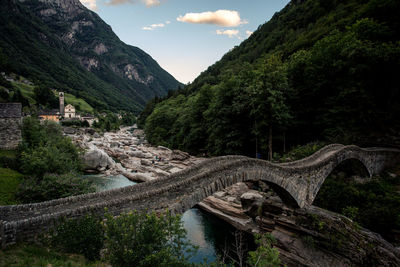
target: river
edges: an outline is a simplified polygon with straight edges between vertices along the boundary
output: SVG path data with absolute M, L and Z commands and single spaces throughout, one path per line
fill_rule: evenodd
M 197 208 L 192 208 L 184 213 L 182 216 L 182 222 L 183 226 L 187 232 L 187 240 L 192 244 L 198 247 L 197 253 L 189 260 L 193 263 L 199 263 L 205 260 L 209 263 L 213 262 L 217 259 L 217 255 L 222 255 L 225 250 L 229 250 L 234 242 L 234 234 L 235 230 L 232 226 L 210 214 L 208 214 Z M 94 182 L 98 191 L 103 191 L 132 185 L 136 183 L 129 180 L 122 175 L 112 176 L 88 175 L 86 177 Z

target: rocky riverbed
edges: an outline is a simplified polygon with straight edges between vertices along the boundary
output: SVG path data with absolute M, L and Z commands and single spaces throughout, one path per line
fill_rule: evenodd
M 270 232 L 276 239 L 275 247 L 279 250 L 282 262 L 288 266 L 400 266 L 400 249 L 387 242 L 379 235 L 361 227 L 344 216 L 313 206 L 301 209 L 287 206 L 269 185 L 262 182 L 249 182 L 236 184 L 205 199 L 198 204 L 200 208 L 218 217 L 232 225 L 237 229 L 252 233 Z M 162 147 L 151 147 L 146 141 L 142 131 L 128 127 L 117 132 L 100 135 L 91 129 L 83 129 L 65 128 L 64 132 L 77 144 L 86 151 L 84 158 L 86 166 L 86 171 L 108 175 L 121 174 L 133 181 L 149 181 L 187 168 L 200 162 L 204 159 L 191 156 L 187 153 Z
M 145 139 L 143 131 L 130 127 L 126 127 L 116 132 L 107 132 L 101 135 L 96 132 L 92 129 L 74 128 L 64 128 L 64 133 L 70 137 L 79 147 L 85 150 L 84 158 L 85 170 L 89 173 L 98 173 L 106 175 L 112 175 L 121 174 L 131 180 L 142 182 L 148 181 L 177 172 L 194 165 L 203 160 L 189 155 L 188 153 L 177 150 L 171 150 L 165 147 L 150 147 Z

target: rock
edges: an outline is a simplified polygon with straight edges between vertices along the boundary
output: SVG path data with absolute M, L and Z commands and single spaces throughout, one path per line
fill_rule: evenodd
M 182 170 L 181 168 L 180 168 L 175 167 L 171 168 L 167 171 L 170 173 L 174 173 L 178 172 Z
M 224 198 L 222 197 L 226 196 L 226 192 L 220 191 L 213 194 L 213 195 L 218 198 Z
M 152 162 L 146 159 L 141 159 L 140 162 L 141 165 L 147 166 L 151 166 L 152 164 Z
M 86 128 L 85 131 L 86 134 L 94 135 L 93 134 L 97 132 L 92 128 Z
M 392 173 L 388 173 L 391 178 L 395 178 L 398 176 L 396 174 Z
M 145 154 L 141 151 L 129 151 L 127 152 L 129 156 L 139 158 L 145 158 Z
M 84 165 L 86 170 L 99 170 L 103 168 L 112 168 L 115 164 L 115 162 L 103 151 L 99 149 L 95 148 L 86 152 L 83 158 Z
M 111 142 L 110 145 L 111 149 L 112 148 L 118 147 L 117 148 L 121 145 L 117 142 Z
M 162 150 L 166 151 L 171 152 L 171 149 L 168 148 L 163 146 L 158 146 L 157 148 L 161 150 Z
M 76 133 L 78 131 L 74 128 L 70 127 L 64 127 L 63 130 L 64 133 L 67 134 L 72 135 Z
M 183 161 L 191 157 L 190 156 L 188 153 L 178 150 L 173 150 L 171 156 L 170 155 L 170 160 L 174 160 Z
M 133 173 L 123 172 L 122 174 L 127 178 L 132 181 L 139 182 L 145 182 L 150 181 L 155 179 L 150 175 L 152 174 L 144 173 Z
M 243 208 L 246 209 L 250 208 L 254 202 L 256 202 L 259 200 L 263 200 L 264 198 L 261 194 L 254 190 L 251 190 L 245 193 L 240 196 L 241 203 Z
M 94 138 L 100 138 L 100 136 L 96 131 L 93 135 Z

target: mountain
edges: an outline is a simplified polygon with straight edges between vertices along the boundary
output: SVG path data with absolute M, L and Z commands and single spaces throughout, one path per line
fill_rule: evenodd
M 263 157 L 271 157 L 273 151 L 279 152 L 288 147 L 317 140 L 365 145 L 400 144 L 400 89 L 398 79 L 400 67 L 400 21 L 398 17 L 400 10 L 400 2 L 389 0 L 336 0 L 332 1 L 318 0 L 292 0 L 285 8 L 275 14 L 270 21 L 262 25 L 246 40 L 224 55 L 222 59 L 207 69 L 191 84 L 165 98 L 149 102 L 140 119 L 150 142 L 181 149 L 193 153 L 206 153 L 214 155 L 231 154 L 242 154 L 254 156 L 257 151 Z
M 177 89 L 181 84 L 168 73 L 160 67 L 156 61 L 139 48 L 125 44 L 117 37 L 110 27 L 99 16 L 82 5 L 79 0 L 5 0 L 0 7 L 0 68 L 4 71 L 13 72 L 28 78 L 36 84 L 43 84 L 59 90 L 63 90 L 83 98 L 91 105 L 99 109 L 140 111 L 148 100 L 156 96 L 163 96 L 170 90 Z

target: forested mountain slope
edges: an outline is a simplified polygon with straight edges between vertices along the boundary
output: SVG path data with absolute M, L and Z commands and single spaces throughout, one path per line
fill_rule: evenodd
M 87 9 L 77 0 L 30 0 L 26 1 L 10 0 L 4 0 L 0 6 L 0 71 L 13 72 L 28 78 L 36 84 L 43 84 L 61 91 L 66 91 L 83 98 L 96 108 L 100 109 L 140 111 L 148 100 L 156 96 L 163 96 L 170 90 L 176 89 L 181 84 L 164 70 L 147 54 L 139 48 L 127 45 L 118 39 L 110 27 L 95 13 Z
M 305 0 L 291 2 L 239 46 L 230 51 L 219 61 L 198 77 L 194 82 L 163 101 L 157 99 L 150 102 L 144 111 L 142 121 L 146 118 L 145 128 L 148 138 L 152 143 L 168 145 L 196 153 L 205 152 L 212 154 L 241 154 L 254 155 L 257 150 L 266 158 L 270 140 L 275 150 L 281 151 L 284 147 L 316 140 L 357 144 L 398 143 L 400 126 L 400 92 L 398 78 L 400 67 L 399 28 L 400 1 L 387 0 L 357 0 L 343 1 Z

